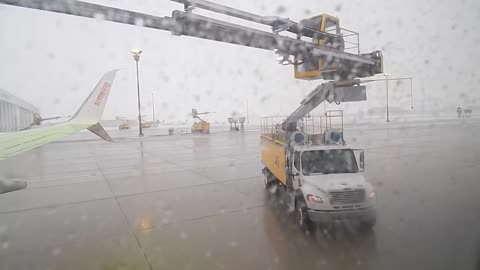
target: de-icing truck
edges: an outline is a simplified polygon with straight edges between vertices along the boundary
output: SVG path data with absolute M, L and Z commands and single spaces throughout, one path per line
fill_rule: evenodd
M 303 230 L 307 230 L 314 224 L 329 224 L 341 222 L 349 222 L 367 230 L 373 227 L 376 222 L 376 214 L 375 207 L 376 201 L 374 189 L 371 184 L 367 182 L 362 174 L 364 167 L 364 150 L 350 147 L 343 140 L 343 111 L 332 111 L 326 113 L 324 117 L 303 117 L 293 125 L 283 120 L 283 127 L 275 124 L 275 118 L 262 118 L 261 148 L 261 159 L 264 166 L 263 171 L 265 186 L 269 193 L 273 193 L 287 204 L 290 211 L 294 211 L 295 220 Z M 340 120 L 341 125 L 335 126 L 334 119 Z

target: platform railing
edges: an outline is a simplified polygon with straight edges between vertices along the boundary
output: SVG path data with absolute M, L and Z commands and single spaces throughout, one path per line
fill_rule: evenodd
M 315 138 L 315 141 L 322 136 L 327 129 L 333 129 L 342 133 L 344 128 L 343 115 L 343 110 L 332 110 L 327 112 L 323 115 L 308 115 L 297 122 L 297 130 L 301 131 L 308 135 L 309 138 Z M 261 132 L 262 136 L 275 140 L 285 141 L 287 134 L 281 127 L 281 123 L 288 117 L 285 116 L 274 116 L 270 117 L 261 117 Z

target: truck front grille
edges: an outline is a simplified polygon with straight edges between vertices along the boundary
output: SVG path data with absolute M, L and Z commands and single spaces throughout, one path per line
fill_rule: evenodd
M 352 190 L 347 190 L 331 191 L 330 194 L 330 204 L 334 205 L 341 204 L 348 204 L 361 203 L 365 201 L 365 190 L 363 189 L 356 189 Z

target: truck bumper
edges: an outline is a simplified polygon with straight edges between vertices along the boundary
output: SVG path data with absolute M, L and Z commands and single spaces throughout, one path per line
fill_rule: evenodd
M 365 208 L 367 209 L 362 209 L 347 211 L 329 211 L 315 210 L 309 209 L 308 212 L 310 220 L 315 223 L 337 223 L 348 222 L 369 223 L 374 224 L 376 221 L 376 212 L 374 208 Z

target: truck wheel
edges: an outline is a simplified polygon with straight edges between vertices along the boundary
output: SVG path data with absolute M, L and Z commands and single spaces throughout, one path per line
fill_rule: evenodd
M 307 206 L 306 203 L 303 198 L 298 198 L 295 204 L 295 216 L 296 222 L 302 231 L 306 232 L 310 230 L 311 228 L 311 222 L 308 216 Z
M 276 181 L 273 175 L 266 169 L 265 170 L 263 174 L 264 176 L 264 182 L 266 191 L 270 194 L 272 194 L 276 193 L 277 188 L 273 186 L 276 185 Z
M 264 179 L 264 184 L 266 189 L 268 189 L 270 183 L 269 180 L 268 172 L 264 172 L 266 173 L 263 173 Z
M 375 218 L 374 220 L 364 221 L 359 224 L 359 228 L 360 232 L 368 232 L 372 231 L 372 230 L 376 223 L 376 222 Z

